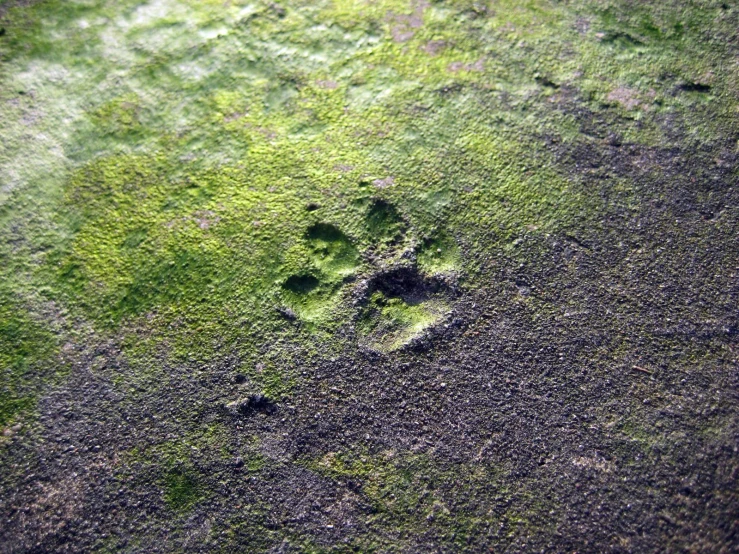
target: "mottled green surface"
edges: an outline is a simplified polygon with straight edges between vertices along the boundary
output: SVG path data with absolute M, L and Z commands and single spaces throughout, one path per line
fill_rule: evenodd
M 52 299 L 109 332 L 137 318 L 157 319 L 152 330 L 189 343 L 195 323 L 173 334 L 167 326 L 183 314 L 204 328 L 195 340 L 207 352 L 216 335 L 234 341 L 234 326 L 270 331 L 280 317 L 270 306 L 287 304 L 319 333 L 352 316 L 341 302 L 344 279 L 367 272 L 375 263 L 388 264 L 406 249 L 417 248 L 421 270 L 474 274 L 474 264 L 455 255 L 458 242 L 477 250 L 495 252 L 497 244 L 475 242 L 480 229 L 498 228 L 500 241 L 524 227 L 541 234 L 591 222 L 601 200 L 576 191 L 554 165 L 540 138 L 553 134 L 566 143 L 578 137 L 570 116 L 546 108 L 542 98 L 556 104 L 560 86 L 575 87 L 593 106 L 610 105 L 628 117 L 617 131 L 627 140 L 651 146 L 669 141 L 656 121 L 661 114 L 680 114 L 697 144 L 728 127 L 737 110 L 737 64 L 728 62 L 720 35 L 733 22 L 719 3 L 654 6 L 600 2 L 497 2 L 490 4 L 467 2 L 311 2 L 286 6 L 239 2 L 73 2 L 10 9 L 2 44 L 2 150 L 4 251 L 3 280 L 31 303 Z
M 125 406 L 153 409 L 184 380 L 207 380 L 210 366 L 245 376 L 249 391 L 286 404 L 310 389 L 302 363 L 356 351 L 413 360 L 404 349 L 449 326 L 456 298 L 498 290 L 490 277 L 490 260 L 501 259 L 501 267 L 543 267 L 551 240 L 569 241 L 590 253 L 623 241 L 633 245 L 633 260 L 659 256 L 613 228 L 613 213 L 625 219 L 669 203 L 673 192 L 645 191 L 633 168 L 649 179 L 662 179 L 661 157 L 672 151 L 707 152 L 705 159 L 737 154 L 738 81 L 737 5 L 711 1 L 630 2 L 625 0 L 435 1 L 138 1 L 51 0 L 28 3 L 4 2 L 0 51 L 0 428 L 36 424 L 39 403 L 79 365 L 111 384 Z M 507 469 L 469 459 L 450 467 L 430 456 L 406 452 L 394 457 L 380 451 L 297 456 L 294 465 L 329 479 L 359 478 L 374 515 L 348 545 L 267 524 L 269 498 L 240 517 L 213 518 L 208 532 L 263 551 L 287 541 L 306 550 L 413 551 L 413 535 L 421 528 L 448 530 L 437 543 L 450 550 L 462 549 L 490 513 L 452 513 L 425 486 L 451 490 L 461 474 L 468 479 L 453 497 L 490 489 L 513 504 L 496 515 L 496 521 L 554 534 L 531 482 L 514 503 Z M 199 419 L 211 396 L 186 401 L 175 433 L 117 453 L 114 472 L 159 487 L 177 528 L 187 528 L 187 514 L 219 494 L 199 458 L 231 460 L 228 434 Z M 566 297 L 569 277 L 559 273 L 557 293 L 528 295 L 535 283 L 511 276 L 522 295 L 514 301 L 534 321 L 579 312 L 581 299 Z M 654 233 L 679 234 L 671 262 L 686 268 L 713 235 L 684 232 L 676 216 L 674 227 L 660 219 Z M 723 280 L 699 303 L 674 306 L 676 318 L 718 322 L 715 308 L 736 301 Z M 624 145 L 640 150 L 629 169 L 590 166 L 583 149 Z M 736 226 L 734 206 L 714 206 L 718 194 L 696 185 L 693 202 L 725 216 L 714 223 L 719 235 Z M 246 474 L 268 472 L 271 457 L 255 435 L 242 460 Z M 630 302 L 628 290 L 620 301 L 603 300 L 610 321 L 650 308 Z M 583 360 L 612 359 L 632 348 L 617 344 L 583 353 Z M 651 435 L 637 419 L 622 424 L 624 434 L 649 443 Z M 382 281 L 398 267 L 410 273 L 413 287 Z M 716 273 L 732 272 L 732 251 L 724 250 Z M 704 428 L 723 437 L 732 416 Z M 692 182 L 708 179 L 697 165 Z M 691 184 L 675 180 L 674 194 Z M 738 178 L 732 165 L 723 182 Z M 117 548 L 101 539 L 98 548 Z

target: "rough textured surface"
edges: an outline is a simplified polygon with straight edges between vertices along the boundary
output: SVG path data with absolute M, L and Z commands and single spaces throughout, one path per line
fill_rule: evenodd
M 739 549 L 739 240 L 739 92 L 739 5 L 709 0 L 351 1 L 5 1 L 0 12 L 0 552 L 502 552 L 731 552 Z

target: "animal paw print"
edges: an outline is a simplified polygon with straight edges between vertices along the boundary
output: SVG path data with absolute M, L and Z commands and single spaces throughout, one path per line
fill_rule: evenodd
M 383 199 L 372 199 L 363 218 L 365 231 L 372 240 L 361 252 L 347 234 L 333 224 L 321 222 L 309 226 L 304 235 L 309 269 L 290 276 L 281 284 L 293 316 L 303 322 L 318 322 L 342 306 L 346 308 L 350 299 L 357 339 L 369 349 L 386 352 L 393 351 L 414 342 L 448 316 L 455 293 L 456 245 L 452 239 L 441 235 L 420 241 L 409 235 L 410 226 L 393 204 Z M 356 279 L 364 273 L 364 279 Z

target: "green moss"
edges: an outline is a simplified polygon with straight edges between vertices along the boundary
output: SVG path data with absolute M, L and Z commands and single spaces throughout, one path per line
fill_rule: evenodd
M 84 35 L 96 33 L 122 48 L 115 56 L 104 43 L 93 41 L 68 79 L 51 79 L 52 65 L 34 65 L 34 79 L 48 87 L 50 117 L 39 123 L 72 158 L 74 170 L 65 186 L 67 209 L 54 223 L 75 239 L 69 250 L 48 257 L 67 302 L 81 306 L 87 316 L 107 326 L 146 314 L 192 312 L 205 302 L 211 307 L 210 322 L 222 317 L 226 306 L 235 317 L 277 325 L 274 305 L 286 304 L 316 330 L 347 321 L 341 298 L 345 279 L 373 271 L 361 258 L 371 249 L 388 258 L 414 242 L 422 244 L 418 262 L 426 272 L 466 271 L 453 243 L 458 239 L 474 246 L 481 228 L 497 232 L 484 248 L 493 249 L 524 227 L 550 232 L 598 210 L 600 199 L 587 198 L 556 171 L 544 145 L 535 138 L 543 132 L 572 133 L 569 122 L 555 114 L 532 117 L 525 111 L 538 74 L 571 81 L 576 63 L 585 63 L 591 72 L 577 82 L 595 98 L 604 98 L 629 79 L 603 57 L 604 41 L 580 40 L 577 53 L 557 57 L 556 42 L 573 35 L 572 14 L 547 2 L 503 3 L 491 14 L 465 2 L 428 6 L 420 15 L 423 25 L 409 29 L 400 14 L 413 15 L 416 8 L 404 2 L 318 4 L 277 17 L 266 3 L 248 8 L 237 3 L 223 10 L 204 4 L 187 15 L 176 1 L 166 15 L 133 4 L 109 5 L 42 19 L 27 38 L 48 40 L 50 27 L 60 32 L 52 60 L 67 63 L 80 53 L 63 41 L 77 32 L 66 29 L 70 18 L 85 19 Z M 658 49 L 677 22 L 643 11 L 626 19 L 655 42 L 644 47 Z M 524 39 L 542 53 L 537 71 L 512 71 L 526 61 L 502 45 Z M 280 49 L 277 31 L 289 32 L 296 51 L 289 58 L 269 54 Z M 118 13 L 128 26 L 112 28 L 92 17 L 95 12 Z M 14 58 L 19 70 L 35 59 L 51 63 L 52 57 L 39 51 Z M 622 13 L 601 14 L 604 27 L 624 27 Z M 126 76 L 124 87 L 112 87 L 101 77 L 114 70 Z M 640 73 L 643 62 L 631 57 L 618 61 Z M 21 149 L 7 157 L 6 170 L 21 162 Z M 496 100 L 502 90 L 511 98 L 510 110 Z M 403 43 L 392 38 L 398 31 L 411 34 Z M 20 111 L 6 114 L 13 123 L 23 116 Z M 335 24 L 316 29 L 313 20 Z M 304 209 L 310 202 L 321 207 L 316 212 Z M 592 10 L 585 2 L 575 10 Z
M 395 206 L 381 199 L 375 199 L 370 206 L 367 213 L 366 220 L 370 236 L 374 237 L 378 242 L 396 242 L 404 231 L 405 226 L 403 221 Z
M 178 437 L 154 444 L 143 444 L 124 453 L 121 458 L 123 462 L 116 472 L 118 478 L 144 488 L 155 487 L 160 490 L 164 501 L 171 510 L 185 513 L 192 509 L 197 503 L 207 498 L 211 493 L 209 476 L 203 472 L 199 464 L 204 460 L 215 461 L 219 463 L 232 462 L 234 458 L 229 441 L 229 429 L 219 422 L 200 425 L 195 425 L 183 430 Z M 250 451 L 247 465 L 254 471 L 258 471 L 262 464 L 258 453 Z
M 340 2 L 288 5 L 282 17 L 268 3 L 190 6 L 174 1 L 165 12 L 135 2 L 84 4 L 48 2 L 28 10 L 13 10 L 2 47 L 4 58 L 2 118 L 6 125 L 0 166 L 14 181 L 4 189 L 4 230 L 19 228 L 29 248 L 13 254 L 13 275 L 107 332 L 120 332 L 135 321 L 149 326 L 149 337 L 125 344 L 143 373 L 155 371 L 145 360 L 149 348 L 166 348 L 174 360 L 208 359 L 227 345 L 247 359 L 260 340 L 284 332 L 287 309 L 304 324 L 298 342 L 305 347 L 310 335 L 340 350 L 337 327 L 358 320 L 363 341 L 385 351 L 396 350 L 439 320 L 447 308 L 444 302 L 410 303 L 398 298 L 375 299 L 368 309 L 347 302 L 355 279 L 367 278 L 414 247 L 423 274 L 456 272 L 468 286 L 484 286 L 473 261 L 510 250 L 510 239 L 522 232 L 541 234 L 597 225 L 605 201 L 560 172 L 545 136 L 568 142 L 584 140 L 580 122 L 545 105 L 559 106 L 563 84 L 594 112 L 611 116 L 625 140 L 653 144 L 666 140 L 654 116 L 667 111 L 683 118 L 698 140 L 726 124 L 737 103 L 728 93 L 734 70 L 716 71 L 715 60 L 702 49 L 698 37 L 709 25 L 724 33 L 718 11 L 695 5 L 684 9 L 581 1 L 564 5 L 543 1 L 498 3 L 492 11 L 474 2 L 445 2 L 422 6 L 402 1 L 363 3 Z M 36 212 L 27 201 L 31 198 L 47 207 Z M 275 380 L 270 390 L 290 390 Z M 30 134 L 48 142 L 29 144 Z M 289 35 L 290 55 L 281 55 Z M 38 155 L 28 163 L 29 147 Z
M 140 100 L 135 94 L 129 94 L 114 99 L 104 104 L 95 110 L 91 115 L 94 124 L 98 127 L 100 132 L 121 137 L 135 138 L 134 134 L 142 128 L 139 113 L 141 109 Z
M 399 297 L 390 297 L 379 291 L 375 291 L 371 296 L 367 307 L 362 314 L 359 325 L 360 331 L 372 347 L 384 351 L 392 351 L 405 345 L 439 320 L 448 306 L 440 299 L 428 299 L 408 302 Z
M 53 368 L 53 359 L 57 351 L 55 336 L 46 329 L 31 319 L 27 311 L 6 292 L 0 291 L 0 373 L 2 377 L 0 388 L 0 427 L 7 426 L 21 415 L 33 409 L 41 386 L 57 375 L 59 368 Z
M 252 454 L 246 459 L 244 467 L 245 467 L 247 471 L 255 473 L 260 471 L 266 466 L 267 462 L 264 456 L 257 454 Z
M 351 241 L 343 232 L 333 225 L 324 223 L 318 223 L 307 229 L 306 236 L 311 254 L 311 260 L 317 268 L 333 279 L 350 275 L 358 268 L 358 253 Z
M 359 550 L 375 552 L 402 551 L 413 544 L 413 540 L 421 534 L 432 537 L 437 543 L 449 548 L 465 547 L 472 538 L 491 526 L 519 526 L 526 523 L 525 510 L 538 511 L 526 502 L 526 508 L 510 505 L 511 492 L 500 483 L 505 472 L 498 468 L 475 463 L 443 465 L 428 455 L 399 454 L 392 450 L 372 455 L 366 452 L 331 452 L 319 459 L 301 462 L 313 470 L 344 483 L 349 481 L 371 507 L 372 513 L 367 523 L 373 532 L 353 540 L 353 546 Z M 476 511 L 476 491 L 483 483 L 487 497 L 495 497 L 509 507 L 495 514 L 490 511 L 482 512 Z
M 280 401 L 284 400 L 288 397 L 295 385 L 295 377 L 285 369 L 281 370 L 271 362 L 266 364 L 262 364 L 254 371 L 250 372 L 253 380 L 260 389 L 261 393 L 273 401 Z
M 501 256 L 528 261 L 533 252 L 520 250 L 512 239 L 523 235 L 566 236 L 572 229 L 597 232 L 612 199 L 561 170 L 559 155 L 579 144 L 600 145 L 606 138 L 590 134 L 588 117 L 626 142 L 666 149 L 679 148 L 710 147 L 735 133 L 739 66 L 731 63 L 735 24 L 718 2 L 495 1 L 411 2 L 407 0 L 287 2 L 168 2 L 47 0 L 10 9 L 0 39 L 0 120 L 4 121 L 0 153 L 0 280 L 7 284 L 0 297 L 0 427 L 28 414 L 56 368 L 58 334 L 39 322 L 46 318 L 88 323 L 96 338 L 120 343 L 127 370 L 111 377 L 129 402 L 170 383 L 167 367 L 208 368 L 235 357 L 258 389 L 273 399 L 287 399 L 296 388 L 294 351 L 308 357 L 353 347 L 335 330 L 356 321 L 361 344 L 390 354 L 442 321 L 452 300 L 420 294 L 418 298 L 374 292 L 366 306 L 352 304 L 353 287 L 415 253 L 420 274 L 454 273 L 468 287 L 489 287 L 489 278 L 475 264 Z M 427 482 L 450 494 L 471 494 L 496 482 L 497 470 L 469 463 L 454 467 L 425 457 L 339 454 L 308 466 L 330 477 L 362 479 L 364 494 L 379 515 L 372 520 L 386 538 L 365 537 L 352 546 L 361 551 L 401 549 L 418 530 L 443 533 L 449 550 L 461 549 L 477 527 L 499 522 L 495 516 L 454 509 Z M 208 493 L 208 476 L 199 473 L 194 449 L 207 449 L 224 460 L 234 458 L 222 428 L 182 423 L 180 437 L 136 453 L 138 461 L 153 471 L 171 509 L 186 512 Z M 283 537 L 264 524 L 268 507 L 261 506 L 225 530 L 266 550 Z M 639 208 L 638 183 L 606 174 L 627 213 Z M 653 428 L 632 417 L 619 428 L 623 435 L 649 448 Z M 554 308 L 537 298 L 516 300 L 538 314 L 550 315 Z M 247 471 L 260 472 L 266 461 L 252 450 L 245 455 Z M 520 526 L 532 519 L 524 506 L 506 516 Z M 60 316 L 39 315 L 39 305 L 58 307 Z M 545 506 L 531 502 L 531 513 L 544 513 Z M 717 421 L 705 433 L 724 429 Z M 306 539 L 306 549 L 321 550 Z
M 320 281 L 315 277 L 311 275 L 293 275 L 288 278 L 283 285 L 283 288 L 288 291 L 297 295 L 304 295 L 308 294 L 314 290 L 320 285 Z
M 165 499 L 170 508 L 177 511 L 186 510 L 199 501 L 202 497 L 199 485 L 194 475 L 186 470 L 178 468 L 169 471 L 164 478 L 165 488 Z
M 452 238 L 445 234 L 441 234 L 424 242 L 418 253 L 418 265 L 420 269 L 428 274 L 452 272 L 457 270 L 462 266 L 459 249 L 456 243 Z

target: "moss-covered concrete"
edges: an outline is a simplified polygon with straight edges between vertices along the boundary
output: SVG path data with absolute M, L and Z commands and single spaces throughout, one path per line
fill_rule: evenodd
M 400 551 L 731 551 L 735 546 L 737 391 L 737 211 L 739 7 L 720 1 L 532 0 L 202 1 L 6 0 L 0 4 L 0 460 L 0 544 L 10 551 Z

